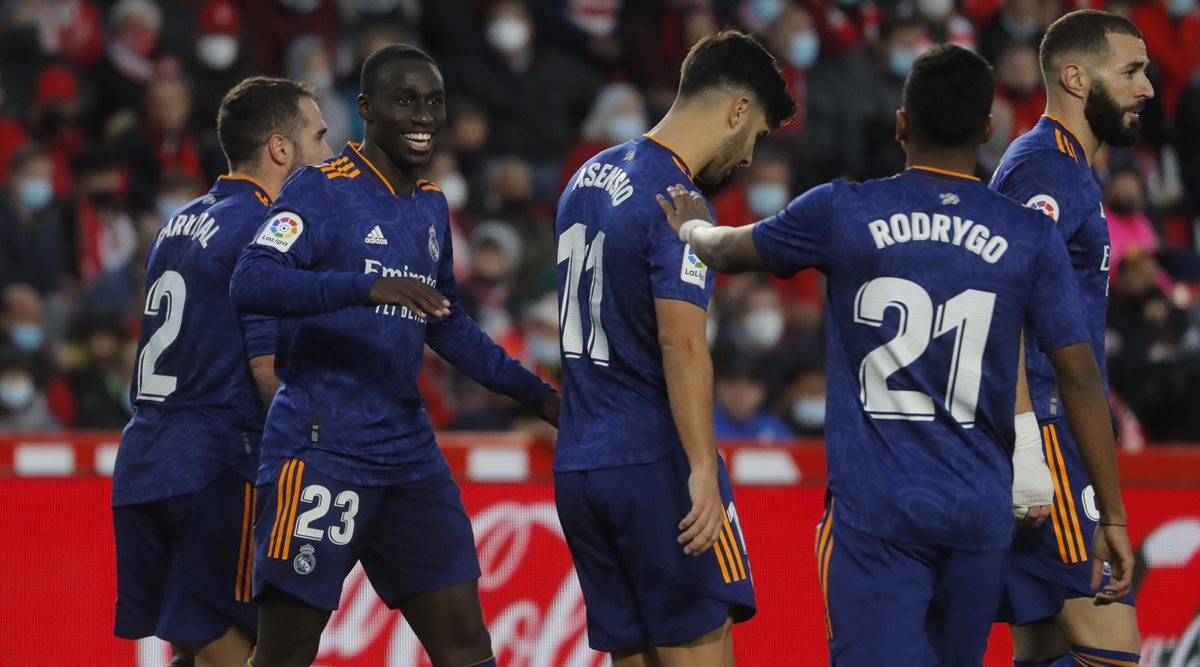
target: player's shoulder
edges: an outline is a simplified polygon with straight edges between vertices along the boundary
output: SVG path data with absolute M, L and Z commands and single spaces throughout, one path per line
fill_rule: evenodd
M 294 211 L 293 207 L 306 209 L 297 212 L 314 212 L 318 207 L 333 206 L 337 199 L 347 193 L 352 186 L 353 178 L 345 175 L 335 176 L 330 174 L 342 174 L 335 168 L 331 168 L 331 162 L 324 162 L 302 167 L 286 179 L 275 203 L 275 208 L 287 208 Z
M 444 212 L 448 215 L 449 207 L 446 197 L 442 189 L 437 183 L 422 178 L 417 180 L 415 184 L 414 197 L 418 198 L 432 205 L 435 210 L 439 215 Z

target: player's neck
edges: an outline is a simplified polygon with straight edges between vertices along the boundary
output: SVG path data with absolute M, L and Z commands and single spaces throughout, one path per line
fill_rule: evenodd
M 719 149 L 719 143 L 712 139 L 717 134 L 708 130 L 703 119 L 673 106 L 660 122 L 646 134 L 677 153 L 694 174 L 699 174 L 715 156 Z
M 1082 145 L 1088 164 L 1091 165 L 1094 157 L 1098 151 L 1101 143 L 1092 130 L 1086 118 L 1082 104 L 1063 103 L 1051 97 L 1048 101 L 1045 114 L 1058 121 L 1072 133 Z
M 358 150 L 379 172 L 396 194 L 410 195 L 415 191 L 418 178 L 416 167 L 404 167 L 393 162 L 369 137 L 365 137 Z
M 230 168 L 229 177 L 242 177 L 250 180 L 264 190 L 265 194 L 273 201 L 277 199 L 282 186 L 288 175 L 284 170 L 259 167 L 238 166 Z
M 970 176 L 974 175 L 977 162 L 977 151 L 965 151 L 961 149 L 941 149 L 930 147 L 923 147 L 915 145 L 910 141 L 907 146 L 907 157 L 906 168 L 923 167 Z

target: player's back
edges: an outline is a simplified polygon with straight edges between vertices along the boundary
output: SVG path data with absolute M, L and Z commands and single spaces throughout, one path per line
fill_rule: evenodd
M 755 242 L 768 269 L 785 274 L 804 266 L 816 266 L 827 275 L 828 396 L 826 430 L 830 488 L 840 522 L 885 539 L 936 544 L 970 550 L 1001 549 L 1010 541 L 1013 523 L 1010 510 L 1012 421 L 1020 330 L 1031 304 L 1050 301 L 1037 293 L 1049 263 L 1066 275 L 1065 250 L 1029 210 L 989 190 L 975 178 L 916 167 L 892 178 L 857 184 L 839 181 L 812 190 L 755 228 Z M 1044 342 L 1061 343 L 1048 329 Z
M 688 166 L 672 150 L 644 136 L 600 153 L 586 162 L 568 184 L 560 200 L 555 227 L 564 382 L 561 413 L 554 469 L 559 472 L 646 463 L 660 459 L 680 444 L 667 398 L 655 306 L 655 298 L 680 299 L 706 309 L 713 281 L 706 268 L 670 230 L 654 197 L 671 185 L 681 182 L 694 191 Z
M 272 354 L 274 324 L 264 317 L 254 321 L 249 344 L 244 335 L 242 322 L 229 301 L 229 281 L 240 251 L 259 227 L 271 201 L 263 189 L 251 180 L 239 177 L 221 177 L 208 194 L 189 203 L 165 221 L 151 247 L 146 270 L 146 297 L 131 390 L 135 413 L 123 434 L 114 475 L 114 500 L 119 503 L 134 503 L 193 491 L 212 474 L 230 465 L 252 480 L 265 412 L 248 367 L 248 345 L 260 354 Z

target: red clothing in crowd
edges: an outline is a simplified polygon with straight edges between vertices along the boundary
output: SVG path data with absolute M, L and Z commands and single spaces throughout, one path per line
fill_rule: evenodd
M 1181 92 L 1188 84 L 1200 61 L 1200 13 L 1195 8 L 1176 18 L 1172 18 L 1162 2 L 1152 1 L 1138 4 L 1133 8 L 1132 19 L 1143 33 L 1149 58 L 1162 74 L 1158 93 L 1161 97 L 1165 114 L 1170 118 L 1174 118 Z

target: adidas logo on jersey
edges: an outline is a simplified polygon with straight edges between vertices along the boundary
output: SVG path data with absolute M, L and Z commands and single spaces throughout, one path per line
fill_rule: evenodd
M 384 236 L 380 227 L 377 224 L 366 237 L 364 240 L 367 244 L 386 245 L 388 244 L 388 240 Z

